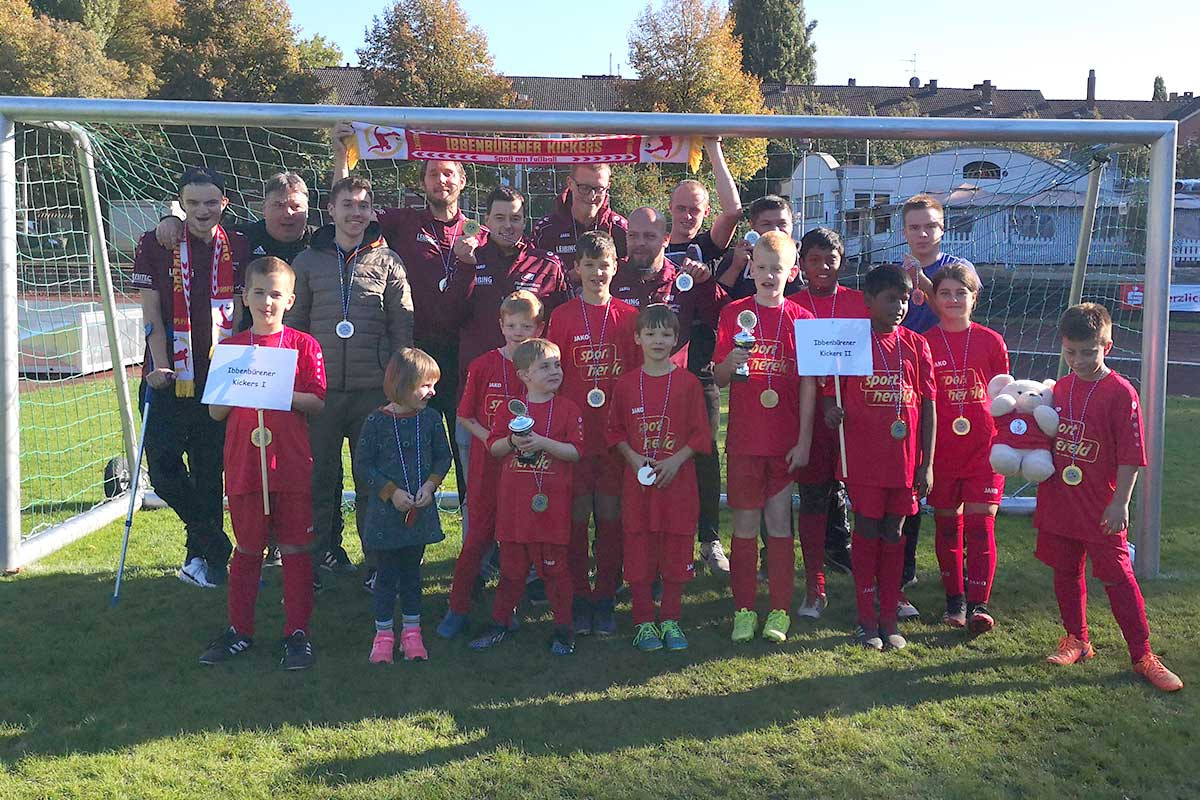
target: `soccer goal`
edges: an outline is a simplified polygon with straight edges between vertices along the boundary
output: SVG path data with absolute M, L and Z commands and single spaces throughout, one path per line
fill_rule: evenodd
M 263 179 L 282 170 L 298 172 L 309 183 L 313 223 L 320 221 L 331 162 L 326 130 L 343 119 L 431 132 L 704 135 L 769 139 L 768 167 L 745 186 L 744 203 L 771 192 L 790 200 L 796 236 L 819 224 L 836 229 L 847 243 L 843 282 L 853 286 L 872 264 L 897 262 L 904 250 L 899 204 L 918 191 L 936 195 L 948 209 L 943 251 L 974 261 L 986 286 L 976 318 L 1006 335 L 1018 377 L 1054 377 L 1059 363 L 1054 323 L 1063 306 L 1078 298 L 1106 302 L 1117 323 L 1115 366 L 1138 385 L 1146 415 L 1149 465 L 1138 487 L 1135 535 L 1139 575 L 1157 574 L 1163 460 L 1176 123 L 1152 121 L 697 115 L 277 105 L 0 97 L 0 351 L 3 356 L 0 479 L 0 568 L 14 569 L 122 516 L 128 503 L 123 465 L 133 462 L 138 420 L 131 398 L 142 348 L 140 306 L 129 280 L 135 240 L 165 213 L 182 167 L 205 163 L 226 175 L 232 221 L 259 217 Z M 563 181 L 553 166 L 474 164 L 463 204 L 475 216 L 489 188 L 504 182 L 524 191 L 533 217 L 549 212 Z M 415 168 L 400 161 L 364 161 L 381 205 L 420 204 Z

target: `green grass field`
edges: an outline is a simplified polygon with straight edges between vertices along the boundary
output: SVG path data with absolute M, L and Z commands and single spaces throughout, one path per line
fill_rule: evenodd
M 456 517 L 443 515 L 449 538 L 427 554 L 425 614 L 430 663 L 372 667 L 366 663 L 373 630 L 369 601 L 356 580 L 327 578 L 312 625 L 319 663 L 308 673 L 276 672 L 281 619 L 279 570 L 269 570 L 260 599 L 258 644 L 242 661 L 215 669 L 199 668 L 195 658 L 225 622 L 223 594 L 186 587 L 173 577 L 182 553 L 182 531 L 170 511 L 143 513 L 137 517 L 122 603 L 108 608 L 122 528 L 116 523 L 0 583 L 0 798 L 388 798 L 729 797 L 1196 798 L 1200 793 L 1195 757 L 1200 753 L 1200 667 L 1195 634 L 1200 625 L 1200 529 L 1196 521 L 1200 402 L 1174 399 L 1169 402 L 1163 577 L 1144 585 L 1155 647 L 1190 686 L 1172 696 L 1158 694 L 1133 674 L 1100 584 L 1090 583 L 1095 661 L 1060 670 L 1041 661 L 1061 633 L 1048 570 L 1035 561 L 1028 518 L 1003 518 L 998 528 L 1000 559 L 993 604 L 998 630 L 974 640 L 939 626 L 942 596 L 927 522 L 920 550 L 920 582 L 910 596 L 923 612 L 922 621 L 904 625 L 910 648 L 876 655 L 850 646 L 853 604 L 849 577 L 831 577 L 831 609 L 817 625 L 796 623 L 787 644 L 734 646 L 728 640 L 731 605 L 726 582 L 706 574 L 687 589 L 683 616 L 692 646 L 682 655 L 633 651 L 627 604 L 619 609 L 620 637 L 582 640 L 571 659 L 548 654 L 549 615 L 537 612 L 514 639 L 492 654 L 471 654 L 462 641 L 443 643 L 431 631 L 442 613 L 459 536 Z

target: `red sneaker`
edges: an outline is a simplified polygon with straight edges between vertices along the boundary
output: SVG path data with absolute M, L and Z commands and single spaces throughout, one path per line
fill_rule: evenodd
M 428 655 L 422 639 L 420 628 L 412 628 L 401 631 L 401 644 L 404 654 L 405 661 L 428 661 Z
M 1047 657 L 1046 661 L 1052 664 L 1063 666 L 1094 658 L 1095 653 L 1094 649 L 1090 642 L 1080 640 L 1073 635 L 1069 634 L 1060 639 L 1056 651 Z
M 1181 679 L 1163 665 L 1158 657 L 1152 653 L 1148 653 L 1133 666 L 1134 671 L 1144 677 L 1156 688 L 1162 691 L 1169 692 L 1177 691 L 1183 688 L 1183 683 Z
M 395 643 L 394 632 L 391 630 L 383 630 L 376 633 L 369 658 L 369 663 L 393 663 L 393 652 Z

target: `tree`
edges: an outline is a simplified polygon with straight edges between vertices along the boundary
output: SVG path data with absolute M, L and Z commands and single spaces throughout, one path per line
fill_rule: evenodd
M 1200 136 L 1183 141 L 1177 145 L 1177 177 L 1183 179 L 1191 179 L 1200 178 Z
M 1163 76 L 1155 76 L 1153 84 L 1152 97 L 1152 101 L 1168 101 L 1168 96 Z
M 306 69 L 310 69 L 337 66 L 342 62 L 343 52 L 335 43 L 320 34 L 316 34 L 310 38 L 299 41 L 297 45 L 301 66 Z
M 815 44 L 811 38 L 818 21 L 806 22 L 803 0 L 730 0 L 730 14 L 734 20 L 734 34 L 740 39 L 743 69 L 756 76 L 762 81 L 786 84 L 810 84 L 816 82 Z
M 107 56 L 124 63 L 130 71 L 131 77 L 146 85 L 149 91 L 156 90 L 160 83 L 157 73 L 165 49 L 173 44 L 171 33 L 178 25 L 181 12 L 179 0 L 120 0 L 118 18 L 120 22 L 111 33 L 105 48 Z
M 428 107 L 502 107 L 512 105 L 515 98 L 511 82 L 496 72 L 485 33 L 478 27 L 472 25 L 456 0 L 395 0 L 372 23 L 366 34 L 365 46 L 357 51 L 361 65 L 365 68 L 377 102 L 384 105 Z
M 141 96 L 145 87 L 129 81 L 129 72 L 124 65 L 105 56 L 98 37 L 79 23 L 35 15 L 28 0 L 0 0 L 0 95 L 103 97 Z
M 170 30 L 159 71 L 162 82 L 155 95 L 164 99 L 214 100 L 260 102 L 315 102 L 319 97 L 319 87 L 301 67 L 290 10 L 285 0 L 189 0 L 181 5 L 178 23 Z
M 32 0 L 31 4 L 35 12 L 60 20 L 76 22 L 95 35 L 100 45 L 104 46 L 116 25 L 119 6 L 119 0 Z
M 623 82 L 622 87 L 626 105 L 636 111 L 708 113 L 769 114 L 765 107 L 759 79 L 743 71 L 740 47 L 733 33 L 733 23 L 715 2 L 700 0 L 664 0 L 658 10 L 649 5 L 631 28 L 629 43 L 629 64 L 638 74 L 640 80 Z M 734 179 L 745 180 L 766 164 L 766 139 L 737 139 L 726 142 L 725 153 Z

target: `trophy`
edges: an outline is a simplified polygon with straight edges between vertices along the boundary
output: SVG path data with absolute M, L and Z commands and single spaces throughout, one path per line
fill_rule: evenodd
M 515 415 L 508 425 L 511 434 L 517 436 L 523 436 L 532 432 L 535 425 L 534 419 L 528 415 L 528 409 L 524 402 L 517 399 L 511 399 L 508 404 L 509 411 Z M 538 462 L 540 455 L 540 451 L 525 453 L 517 451 L 517 460 L 521 465 L 530 466 Z
M 756 343 L 754 329 L 758 323 L 757 314 L 747 309 L 739 313 L 736 321 L 741 330 L 733 335 L 733 342 L 736 347 L 748 351 L 752 349 Z M 734 371 L 732 379 L 736 381 L 745 381 L 749 379 L 749 369 L 748 364 L 743 364 Z

